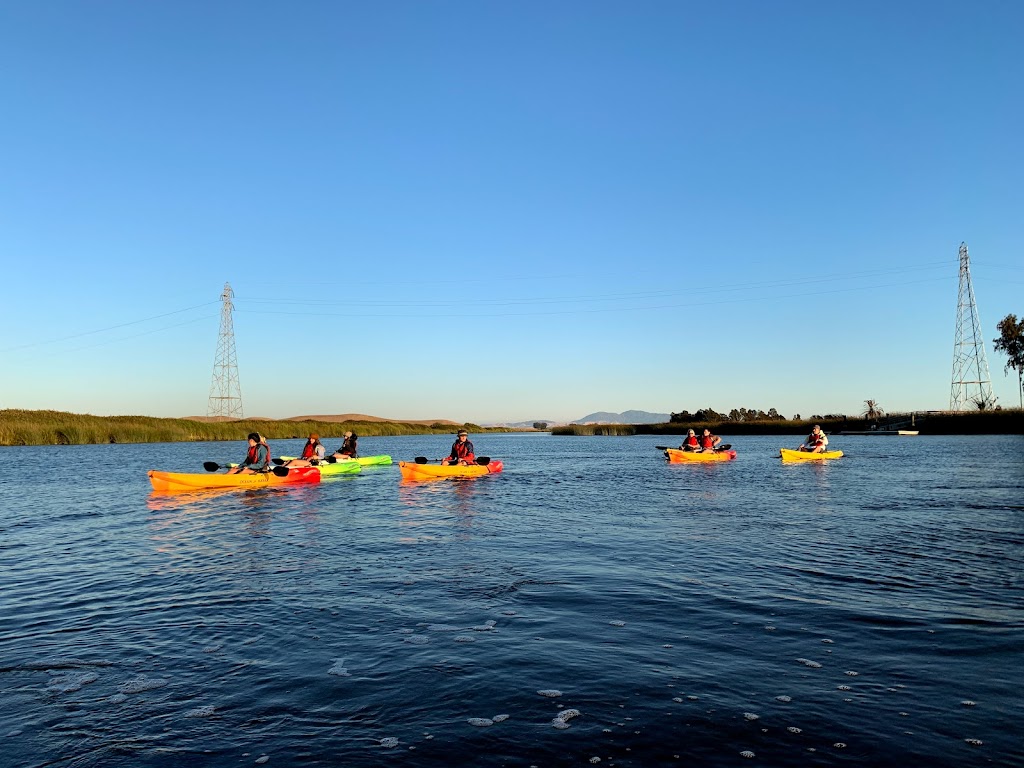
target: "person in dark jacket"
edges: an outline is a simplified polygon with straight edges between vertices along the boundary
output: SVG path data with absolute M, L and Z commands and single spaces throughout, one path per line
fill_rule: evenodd
M 357 445 L 358 435 L 350 431 L 345 431 L 343 438 L 343 445 L 333 454 L 335 458 L 357 458 L 358 454 L 357 449 Z
M 475 456 L 473 443 L 468 440 L 468 432 L 464 429 L 460 429 L 457 434 L 457 439 L 453 445 L 449 456 L 441 460 L 442 465 L 448 465 L 454 463 L 465 465 L 471 464 L 475 462 Z
M 269 446 L 259 433 L 249 433 L 247 438 L 248 450 L 244 460 L 235 471 L 235 473 L 245 473 L 268 472 L 271 458 Z

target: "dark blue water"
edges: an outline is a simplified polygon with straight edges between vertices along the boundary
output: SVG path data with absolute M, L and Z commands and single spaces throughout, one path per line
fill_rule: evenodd
M 145 470 L 201 471 L 201 461 L 238 461 L 242 443 L 83 446 L 0 449 L 0 749 L 0 766 L 332 765 L 479 766 L 658 765 L 1024 765 L 1024 437 L 835 437 L 846 458 L 828 464 L 784 465 L 772 455 L 799 438 L 726 437 L 740 453 L 733 463 L 667 466 L 654 446 L 667 438 L 562 438 L 545 435 L 478 435 L 477 452 L 505 460 L 505 473 L 468 480 L 403 485 L 395 465 L 302 487 L 155 496 Z M 446 436 L 361 439 L 361 450 L 406 458 L 447 452 Z M 302 441 L 277 441 L 275 453 L 296 453 Z

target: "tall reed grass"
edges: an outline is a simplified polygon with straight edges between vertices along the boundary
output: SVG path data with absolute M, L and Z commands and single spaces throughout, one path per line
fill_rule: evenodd
M 400 422 L 353 421 L 348 422 L 240 420 L 208 423 L 184 419 L 159 418 L 142 416 L 99 416 L 52 411 L 9 410 L 0 410 L 0 446 L 215 441 L 244 440 L 249 433 L 257 432 L 270 439 L 302 438 L 316 431 L 323 439 L 339 438 L 349 429 L 361 436 L 389 436 L 419 434 L 453 434 L 459 427 L 455 425 L 434 424 L 430 426 Z M 485 430 L 475 425 L 466 425 L 473 433 Z M 491 428 L 486 431 L 513 431 L 505 428 Z

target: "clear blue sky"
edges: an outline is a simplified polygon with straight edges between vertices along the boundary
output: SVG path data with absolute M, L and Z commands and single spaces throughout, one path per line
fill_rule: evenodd
M 169 416 L 205 414 L 218 335 L 220 290 L 227 280 L 236 291 L 235 336 L 246 416 L 346 413 L 482 422 L 577 418 L 592 411 L 775 408 L 785 414 L 858 413 L 868 397 L 890 410 L 945 408 L 949 404 L 960 241 L 967 241 L 984 336 L 1009 312 L 1024 316 L 1024 53 L 1024 4 L 1017 2 L 494 2 L 57 2 L 0 4 L 0 285 L 0 407 Z M 1016 377 L 987 345 L 994 390 L 1003 405 L 1017 403 Z

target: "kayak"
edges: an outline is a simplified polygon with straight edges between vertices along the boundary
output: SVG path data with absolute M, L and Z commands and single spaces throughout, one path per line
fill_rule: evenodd
M 362 466 L 355 461 L 339 461 L 335 463 L 330 463 L 325 461 L 318 464 L 315 468 L 318 469 L 323 476 L 333 476 L 347 474 L 353 474 L 361 472 Z
M 280 476 L 274 472 L 234 474 L 212 473 L 178 473 L 149 470 L 148 475 L 154 491 L 191 491 L 200 489 L 223 488 L 251 488 L 275 485 L 310 483 L 320 482 L 321 472 L 316 467 L 303 467 L 290 469 L 286 475 Z
M 736 455 L 736 450 L 730 450 L 707 452 L 695 452 L 669 448 L 665 450 L 666 457 L 670 463 L 706 462 L 719 461 L 726 461 L 735 459 Z
M 500 473 L 503 469 L 503 462 L 495 460 L 485 465 L 474 464 L 468 465 L 460 465 L 420 464 L 413 462 L 399 462 L 399 466 L 403 480 L 426 480 L 457 477 L 456 478 L 474 477 L 489 474 Z
M 358 457 L 354 459 L 337 459 L 337 463 L 356 463 L 361 466 L 391 465 L 393 462 L 391 455 L 375 455 L 373 456 Z M 288 461 L 297 458 L 292 456 L 281 456 L 282 461 Z
M 780 448 L 781 457 L 783 461 L 808 461 L 834 459 L 840 458 L 844 455 L 842 451 L 836 450 L 817 453 Z

